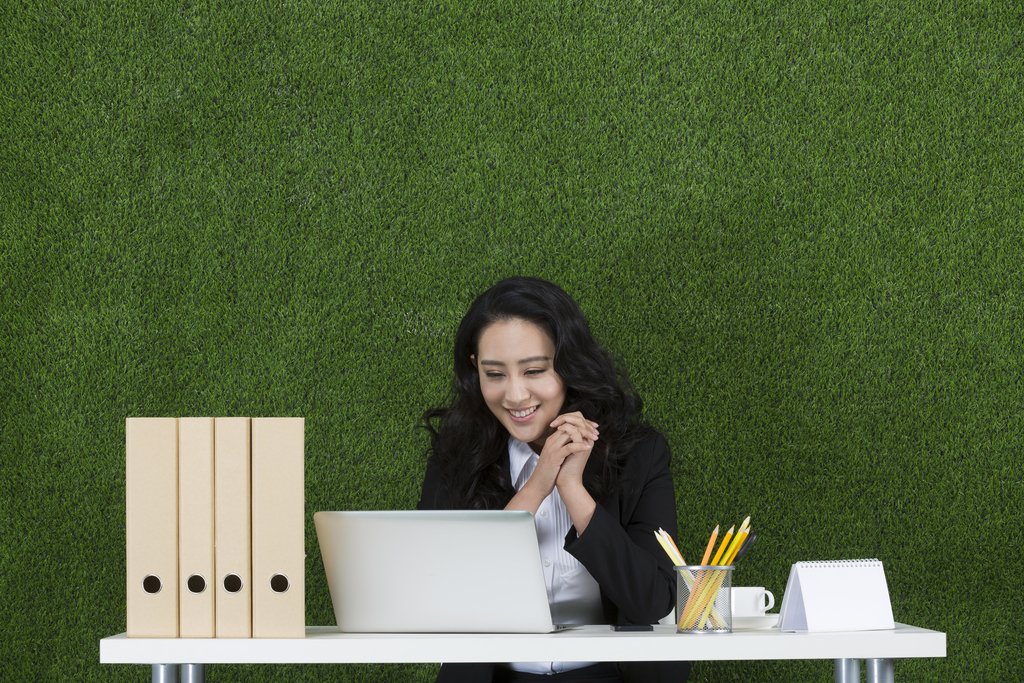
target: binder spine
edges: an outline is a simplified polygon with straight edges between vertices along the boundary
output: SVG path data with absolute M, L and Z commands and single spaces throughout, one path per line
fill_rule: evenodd
M 127 637 L 178 637 L 178 424 L 176 418 L 126 418 L 126 571 Z
M 253 597 L 253 638 L 301 638 L 305 636 L 304 555 L 304 418 L 254 418 L 252 422 L 252 521 Z
M 250 447 L 250 418 L 215 418 L 215 552 L 216 586 L 215 608 L 216 638 L 251 638 L 251 586 Z
M 179 622 L 180 638 L 194 637 L 211 638 L 215 636 L 214 543 L 214 422 L 212 418 L 179 418 Z

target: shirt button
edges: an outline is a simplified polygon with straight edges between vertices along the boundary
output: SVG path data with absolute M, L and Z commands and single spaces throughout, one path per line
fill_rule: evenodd
M 540 514 L 542 517 L 546 517 L 548 516 L 548 512 L 547 510 L 543 510 Z
M 547 567 L 551 564 L 549 559 L 547 558 L 546 557 L 543 561 L 544 566 Z

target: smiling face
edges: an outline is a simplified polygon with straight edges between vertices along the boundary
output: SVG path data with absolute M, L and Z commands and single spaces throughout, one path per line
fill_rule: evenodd
M 540 452 L 547 437 L 555 431 L 549 425 L 560 414 L 565 398 L 564 384 L 554 370 L 554 342 L 543 329 L 535 324 L 518 319 L 493 323 L 481 333 L 478 344 L 478 355 L 472 357 L 479 374 L 481 390 L 486 404 L 514 438 L 529 444 L 536 453 Z

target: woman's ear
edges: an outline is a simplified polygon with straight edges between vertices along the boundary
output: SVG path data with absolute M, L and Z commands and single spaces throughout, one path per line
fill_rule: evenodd
M 474 354 L 471 354 L 470 357 L 471 362 L 474 368 L 477 368 L 477 364 L 476 359 Z

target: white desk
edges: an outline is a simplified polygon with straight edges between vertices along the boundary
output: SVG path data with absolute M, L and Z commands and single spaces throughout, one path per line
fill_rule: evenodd
M 195 662 L 212 663 L 412 663 L 533 661 L 673 661 L 834 659 L 839 680 L 840 661 L 881 660 L 890 662 L 895 658 L 946 657 L 946 634 L 897 623 L 895 630 L 805 634 L 785 633 L 772 629 L 735 630 L 729 634 L 676 634 L 674 626 L 655 626 L 654 632 L 616 633 L 607 626 L 588 626 L 551 634 L 352 634 L 339 632 L 336 627 L 307 626 L 305 639 L 128 639 L 123 633 L 100 640 L 100 663 L 155 664 Z

